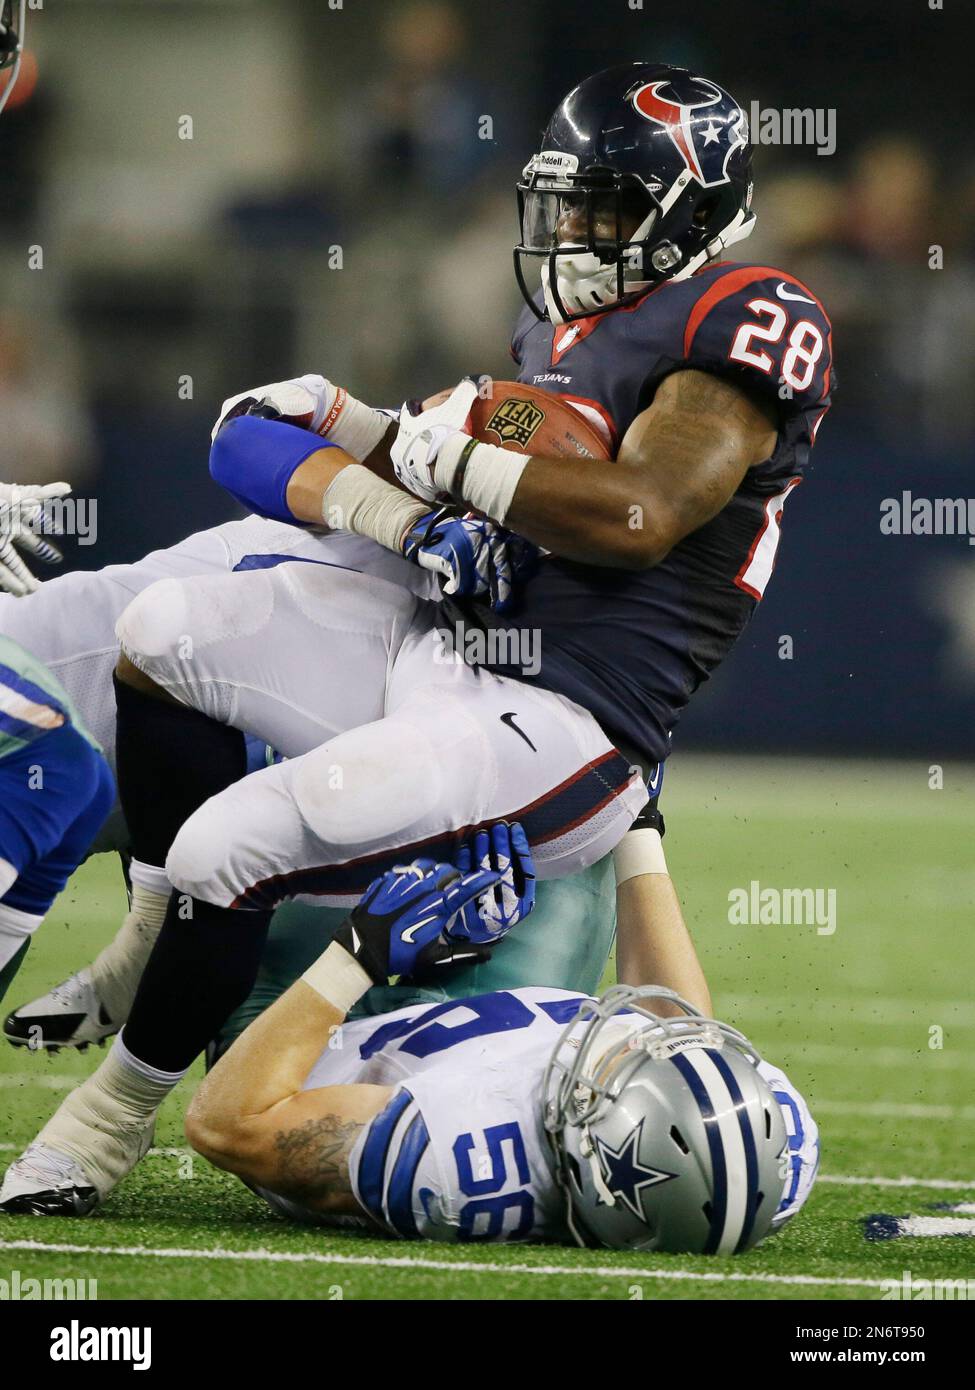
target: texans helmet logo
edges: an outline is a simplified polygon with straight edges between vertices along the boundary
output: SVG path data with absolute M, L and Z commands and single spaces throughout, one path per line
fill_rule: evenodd
M 728 161 L 735 150 L 744 147 L 748 142 L 747 122 L 744 112 L 735 105 L 730 113 L 720 109 L 726 95 L 704 79 L 696 79 L 695 86 L 701 96 L 700 100 L 682 101 L 671 82 L 665 80 L 642 84 L 633 92 L 630 99 L 634 108 L 642 117 L 664 128 L 683 159 L 688 170 L 702 186 L 708 187 L 726 182 Z

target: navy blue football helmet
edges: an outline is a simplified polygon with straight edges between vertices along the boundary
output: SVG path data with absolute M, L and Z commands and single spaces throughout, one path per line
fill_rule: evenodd
M 21 62 L 26 11 L 26 0 L 3 0 L 0 9 L 0 73 L 8 73 L 0 90 L 0 113 L 8 100 L 18 77 Z
M 747 118 L 739 104 L 716 83 L 681 68 L 638 62 L 609 68 L 582 81 L 559 105 L 543 137 L 543 146 L 526 167 L 518 187 L 521 241 L 515 250 L 515 270 L 522 293 L 537 315 L 559 322 L 600 313 L 636 297 L 665 280 L 686 278 L 729 246 L 749 235 L 753 227 L 751 157 Z M 524 257 L 540 258 L 544 313 L 525 278 Z

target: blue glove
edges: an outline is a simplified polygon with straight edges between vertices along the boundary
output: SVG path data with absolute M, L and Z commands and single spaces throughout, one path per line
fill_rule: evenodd
M 513 606 L 518 587 L 530 577 L 537 564 L 538 550 L 533 544 L 499 526 L 489 519 L 472 515 L 461 517 L 449 508 L 442 508 L 422 516 L 407 534 L 403 544 L 403 555 L 420 567 L 440 573 L 445 578 L 444 593 L 461 597 L 488 597 L 493 611 L 504 613 Z
M 487 830 L 479 830 L 468 844 L 461 849 L 455 858 L 456 869 L 467 879 L 471 873 L 472 860 L 479 870 L 495 873 L 497 881 L 464 907 L 448 930 L 448 937 L 453 940 L 465 940 L 477 944 L 495 944 L 532 911 L 535 903 L 535 872 L 529 844 L 521 823 L 496 822 Z
M 494 870 L 480 870 L 462 876 L 454 866 L 420 858 L 410 865 L 393 868 L 374 880 L 336 933 L 335 940 L 347 950 L 377 984 L 385 984 L 391 976 L 408 975 L 420 967 L 486 960 L 490 951 L 465 937 L 454 938 L 448 933 L 454 918 L 474 899 L 491 887 L 501 876 Z

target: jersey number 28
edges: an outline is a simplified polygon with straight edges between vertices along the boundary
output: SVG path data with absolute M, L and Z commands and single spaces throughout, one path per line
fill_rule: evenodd
M 765 373 L 771 373 L 775 365 L 775 357 L 763 348 L 756 349 L 753 345 L 760 342 L 773 346 L 781 344 L 790 317 L 782 305 L 765 298 L 754 298 L 745 307 L 764 322 L 743 322 L 736 331 L 729 355 L 730 360 L 754 367 Z M 808 319 L 801 319 L 794 324 L 788 337 L 787 348 L 782 357 L 779 378 L 795 391 L 805 391 L 811 384 L 824 349 L 824 338 L 819 328 Z

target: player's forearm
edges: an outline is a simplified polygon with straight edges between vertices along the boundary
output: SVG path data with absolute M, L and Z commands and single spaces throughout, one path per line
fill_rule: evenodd
M 661 986 L 673 990 L 709 1016 L 712 1009 L 710 994 L 667 867 L 660 833 L 656 826 L 640 825 L 630 830 L 614 851 L 614 866 L 617 883 L 617 977 L 620 984 Z M 681 1012 L 675 1006 L 661 1005 L 663 1013 Z
M 564 558 L 630 569 L 648 568 L 660 563 L 675 544 L 716 515 L 734 494 L 749 464 L 768 448 L 766 442 L 756 447 L 744 439 L 741 427 L 733 420 L 716 421 L 712 412 L 690 410 L 685 402 L 671 401 L 666 391 L 660 403 L 638 420 L 624 438 L 616 463 L 603 466 L 590 462 L 532 459 L 522 473 L 505 525 Z
M 709 1016 L 712 1012 L 711 997 L 697 954 L 684 920 L 674 884 L 666 872 L 636 876 L 620 885 L 617 892 L 617 978 L 620 983 L 635 985 L 656 984 L 672 989 Z M 661 1003 L 660 1012 L 669 1012 L 668 1007 Z
M 363 466 L 367 467 L 380 478 L 391 485 L 399 487 L 390 457 L 390 447 L 396 435 L 398 424 L 395 419 L 391 419 L 387 431 L 366 457 L 362 459 Z
M 289 509 L 295 519 L 308 524 L 328 524 L 324 514 L 323 500 L 329 488 L 337 478 L 341 470 L 357 462 L 338 448 L 322 448 L 300 463 L 288 481 L 286 492 L 286 500 Z M 338 525 L 332 529 L 341 529 Z
M 245 1030 L 207 1076 L 193 1101 L 198 1113 L 205 1112 L 212 1126 L 231 1126 L 243 1118 L 260 1115 L 299 1094 L 313 1065 L 333 1037 L 351 1007 L 373 985 L 372 977 L 345 948 L 334 941 L 297 981 Z
M 322 524 L 325 495 L 341 468 L 357 462 L 356 458 L 339 447 L 315 452 L 297 469 L 288 486 L 287 498 L 289 505 L 297 518 L 311 524 Z M 390 458 L 389 450 L 397 429 L 397 422 L 391 419 L 386 432 L 360 464 L 401 494 Z
M 263 1115 L 299 1094 L 313 1066 L 345 1018 L 343 1013 L 300 979 L 244 1030 L 201 1083 L 188 1110 L 187 1125 L 198 1137 L 207 1136 L 209 1149 L 230 1148 L 249 1118 Z
M 612 464 L 597 478 L 594 472 L 596 465 L 588 462 L 532 458 L 524 470 L 504 522 L 509 529 L 562 558 L 603 567 L 636 570 L 652 567 L 664 558 L 673 544 L 673 517 L 665 500 L 655 495 L 641 469 Z
M 369 538 L 400 554 L 404 537 L 420 518 L 429 512 L 429 506 L 385 481 L 338 445 L 324 444 L 311 432 L 284 422 L 243 415 L 220 428 L 211 446 L 210 475 L 253 513 L 289 524 L 306 524 L 349 530 Z

